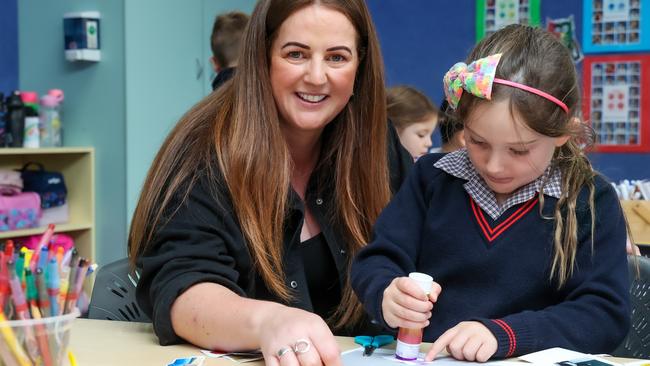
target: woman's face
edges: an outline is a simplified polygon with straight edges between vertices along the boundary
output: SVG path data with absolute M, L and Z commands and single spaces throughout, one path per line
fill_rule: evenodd
M 343 109 L 352 95 L 355 77 L 359 62 L 357 50 L 357 33 L 353 25 L 343 13 L 321 5 L 310 5 L 295 12 L 282 23 L 270 51 L 270 74 L 273 96 L 279 112 L 282 128 L 287 132 L 304 136 L 304 132 L 320 134 L 325 126 Z

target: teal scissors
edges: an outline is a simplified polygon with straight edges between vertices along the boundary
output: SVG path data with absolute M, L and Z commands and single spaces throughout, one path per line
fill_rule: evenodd
M 391 344 L 394 340 L 393 336 L 389 335 L 379 335 L 375 336 L 354 336 L 354 342 L 360 345 L 364 348 L 363 356 L 371 356 L 375 349 L 385 345 Z

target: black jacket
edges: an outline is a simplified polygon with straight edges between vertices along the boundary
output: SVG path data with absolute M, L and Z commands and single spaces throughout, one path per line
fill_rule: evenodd
M 161 344 L 166 345 L 184 342 L 173 330 L 170 315 L 171 307 L 176 298 L 187 289 L 197 283 L 211 282 L 223 285 L 239 295 L 251 298 L 282 302 L 269 291 L 254 267 L 225 185 L 218 185 L 221 192 L 212 192 L 207 176 L 203 173 L 192 189 L 187 200 L 156 233 L 154 240 L 143 255 L 138 258 L 137 263 L 142 272 L 136 293 L 138 304 L 151 319 Z M 329 181 L 326 174 L 315 172 L 307 188 L 306 201 L 319 224 L 338 271 L 341 288 L 346 284 L 349 270 L 346 266 L 348 259 L 341 233 L 337 229 L 330 214 L 334 208 L 332 184 L 316 184 Z M 300 239 L 300 230 L 303 219 L 304 206 L 296 193 L 291 189 L 289 200 L 290 210 L 285 226 L 284 249 L 284 266 L 287 285 L 294 290 L 294 300 L 288 305 L 310 311 L 314 311 L 306 284 L 305 267 L 295 248 Z M 396 192 L 412 164 L 412 158 L 401 145 L 393 128 L 389 127 L 389 155 L 392 191 Z
M 231 68 L 226 68 L 221 70 L 215 77 L 212 82 L 212 87 L 213 91 L 220 87 L 221 85 L 232 78 L 235 72 L 236 68 L 234 67 L 229 67 Z

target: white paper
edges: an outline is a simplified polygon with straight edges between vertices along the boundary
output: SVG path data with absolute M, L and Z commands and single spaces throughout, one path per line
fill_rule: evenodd
M 363 356 L 363 348 L 357 348 L 341 353 L 343 365 L 348 366 L 360 366 L 364 365 L 373 366 L 388 366 L 411 365 L 423 365 L 446 366 L 463 366 L 476 365 L 475 362 L 458 361 L 450 357 L 438 357 L 433 361 L 427 362 L 423 361 L 425 354 L 421 352 L 417 361 L 409 361 L 399 360 L 395 358 L 395 351 L 387 349 L 378 349 L 370 356 Z M 512 366 L 512 362 L 494 361 L 485 363 L 482 365 L 508 365 Z
M 533 353 L 518 357 L 521 360 L 526 361 L 536 365 L 554 365 L 559 364 L 563 366 L 620 366 L 618 364 L 598 356 L 569 350 L 561 348 L 553 348 Z

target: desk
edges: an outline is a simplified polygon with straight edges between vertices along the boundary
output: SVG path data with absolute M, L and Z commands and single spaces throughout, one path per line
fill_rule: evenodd
M 161 366 L 166 365 L 175 358 L 201 355 L 200 350 L 196 347 L 189 345 L 160 346 L 154 333 L 151 323 L 141 323 L 83 319 L 76 319 L 71 331 L 70 348 L 75 355 L 79 366 L 114 366 L 119 365 L 150 366 Z M 228 360 L 206 358 L 205 366 L 230 366 L 241 365 Z M 342 351 L 356 348 L 352 338 L 344 337 L 337 337 Z M 243 365 L 257 366 L 263 366 L 264 362 L 250 362 Z
M 150 323 L 141 323 L 83 319 L 76 319 L 71 332 L 70 347 L 76 356 L 78 366 L 119 366 L 123 365 L 146 366 L 164 366 L 175 358 L 201 355 L 200 350 L 190 345 L 160 346 Z M 241 364 L 227 360 L 207 358 L 203 366 L 233 366 Z M 350 337 L 337 337 L 341 350 L 344 351 L 358 347 Z M 251 362 L 242 365 L 264 366 L 264 362 Z M 615 362 L 625 362 L 625 359 L 611 358 Z

